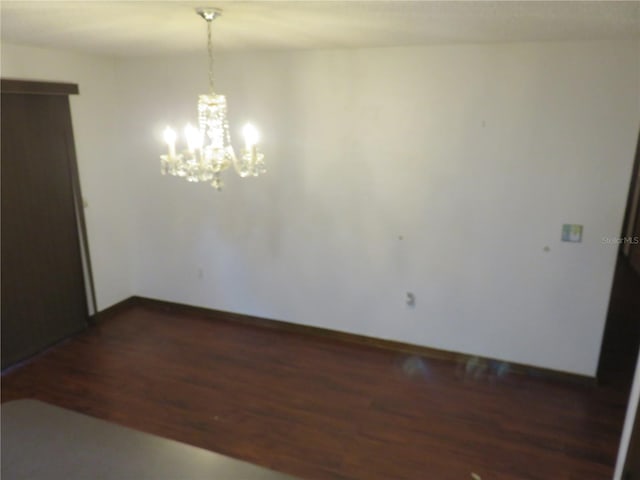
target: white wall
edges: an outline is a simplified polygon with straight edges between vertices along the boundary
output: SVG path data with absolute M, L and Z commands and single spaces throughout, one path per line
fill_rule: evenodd
M 160 131 L 167 122 L 177 126 L 195 120 L 195 97 L 206 90 L 206 55 L 122 60 L 2 44 L 2 76 L 79 83 L 81 94 L 71 101 L 82 189 L 90 205 L 86 212 L 99 309 L 135 294 L 369 335 L 589 375 L 595 374 L 617 247 L 601 240 L 619 235 L 640 117 L 638 42 L 591 42 L 417 47 L 323 51 L 231 53 L 217 57 L 218 91 L 227 94 L 236 143 L 244 120 L 253 120 L 262 130 L 269 171 L 263 178 L 242 180 L 229 174 L 224 192 L 159 175 Z M 585 237 L 582 244 L 560 243 L 561 223 L 585 224 Z M 403 304 L 407 290 L 416 294 L 415 309 Z
M 98 307 L 103 309 L 133 294 L 130 269 L 131 225 L 131 206 L 128 200 L 130 188 L 127 179 L 125 165 L 119 151 L 121 140 L 117 135 L 119 94 L 115 80 L 115 61 L 109 58 L 7 44 L 3 42 L 1 50 L 1 73 L 4 78 L 12 78 L 75 83 L 79 85 L 80 95 L 70 96 L 70 100 L 77 158 L 83 195 L 89 204 L 85 211 Z
M 595 375 L 617 248 L 601 240 L 619 235 L 640 119 L 638 42 L 609 42 L 471 45 L 323 51 L 232 53 L 217 56 L 218 91 L 227 94 L 235 142 L 242 122 L 251 118 L 262 130 L 269 171 L 263 178 L 241 180 L 230 175 L 224 192 L 159 175 L 160 131 L 167 122 L 179 126 L 195 118 L 196 94 L 206 92 L 206 55 L 126 60 L 117 64 L 126 110 L 122 127 L 129 134 L 126 157 L 137 176 L 135 195 L 134 289 L 140 295 L 402 341 L 588 375 Z M 559 242 L 562 223 L 584 224 L 584 240 L 580 245 Z M 404 304 L 407 290 L 416 293 L 414 310 Z

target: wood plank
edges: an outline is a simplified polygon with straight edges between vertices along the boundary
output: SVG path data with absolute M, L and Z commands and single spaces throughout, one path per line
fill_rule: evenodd
M 465 354 L 391 340 L 378 338 L 312 326 L 218 310 L 210 309 L 143 297 L 136 296 L 126 300 L 127 304 L 134 303 L 163 311 L 169 311 L 190 314 L 194 314 L 219 320 L 223 319 L 262 328 L 269 328 L 285 332 L 326 337 L 337 341 L 360 344 L 429 358 L 449 361 L 460 365 L 475 362 L 485 365 L 491 364 L 497 366 L 502 363 L 493 359 L 481 358 Z M 508 363 L 508 369 L 513 373 L 529 375 L 587 385 L 595 384 L 597 378 L 522 364 Z
M 307 479 L 468 479 L 473 471 L 486 480 L 514 479 L 545 480 L 553 479 L 610 480 L 625 412 L 626 387 L 586 385 L 510 373 L 499 376 L 469 372 L 451 360 L 420 357 L 410 353 L 301 332 L 285 331 L 239 322 L 223 314 L 218 318 L 196 311 L 163 310 L 152 305 L 139 304 L 117 309 L 96 325 L 37 360 L 2 377 L 2 401 L 30 397 Z

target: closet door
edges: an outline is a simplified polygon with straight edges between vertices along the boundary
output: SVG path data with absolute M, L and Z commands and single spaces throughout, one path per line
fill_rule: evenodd
M 77 195 L 75 155 L 68 95 L 59 93 L 9 93 L 3 79 L 1 105 L 1 299 L 2 368 L 22 360 L 87 327 L 88 314 L 77 218 Z

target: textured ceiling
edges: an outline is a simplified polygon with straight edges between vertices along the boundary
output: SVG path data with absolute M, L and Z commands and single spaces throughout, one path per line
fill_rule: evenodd
M 2 42 L 56 48 L 119 56 L 157 55 L 203 50 L 206 44 L 205 22 L 194 13 L 194 6 L 211 6 L 221 8 L 224 13 L 213 25 L 214 45 L 216 49 L 274 49 L 341 48 L 414 45 L 418 44 L 577 40 L 640 38 L 640 1 L 619 2 L 615 1 L 590 2 L 566 1 L 513 1 L 505 2 L 483 1 L 260 1 L 177 2 L 156 1 L 0 1 Z

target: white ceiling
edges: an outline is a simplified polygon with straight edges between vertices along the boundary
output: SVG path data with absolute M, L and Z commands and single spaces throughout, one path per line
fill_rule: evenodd
M 65 1 L 1 0 L 0 5 L 2 42 L 56 48 L 119 56 L 159 55 L 204 50 L 206 43 L 206 29 L 204 21 L 194 13 L 194 7 L 209 6 L 221 8 L 224 15 L 213 23 L 214 48 L 219 49 L 272 49 L 339 48 L 414 45 L 420 44 L 617 39 L 640 38 L 640 1 L 503 1 L 299 1 L 119 1 Z

